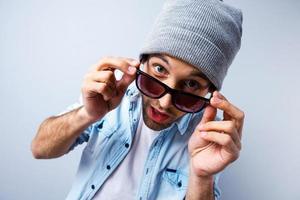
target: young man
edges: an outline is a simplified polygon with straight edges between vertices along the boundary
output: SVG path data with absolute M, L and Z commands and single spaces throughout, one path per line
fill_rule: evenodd
M 243 112 L 227 100 L 219 91 L 228 68 L 240 47 L 242 15 L 240 11 L 217 0 L 168 0 L 165 5 L 141 53 L 139 61 L 129 58 L 107 57 L 100 60 L 85 77 L 82 88 L 82 103 L 67 113 L 49 118 L 42 123 L 37 134 L 32 143 L 32 153 L 37 158 L 54 158 L 65 154 L 79 144 L 86 142 L 75 181 L 67 199 L 173 199 L 205 200 L 220 199 L 220 190 L 217 185 L 220 172 L 232 162 L 238 158 L 241 147 L 241 138 L 244 116 Z M 120 80 L 116 80 L 114 73 L 116 69 L 120 70 L 124 73 Z M 216 119 L 217 108 L 223 111 L 222 121 Z

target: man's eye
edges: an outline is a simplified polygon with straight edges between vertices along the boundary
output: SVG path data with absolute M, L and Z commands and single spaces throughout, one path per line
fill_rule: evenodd
M 196 81 L 192 80 L 188 80 L 186 81 L 185 82 L 185 87 L 188 89 L 195 89 L 193 90 L 198 89 L 202 86 Z
M 165 73 L 165 68 L 160 65 L 155 65 L 154 68 L 155 72 L 160 73 Z

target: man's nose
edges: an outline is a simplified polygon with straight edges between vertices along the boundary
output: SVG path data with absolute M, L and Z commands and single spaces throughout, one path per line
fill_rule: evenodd
M 163 96 L 164 97 L 159 98 L 159 106 L 164 110 L 166 110 L 172 106 L 172 98 L 171 94 L 167 93 Z
M 166 93 L 165 95 L 160 98 L 159 97 L 159 102 L 160 106 L 163 110 L 167 110 L 169 108 L 173 106 L 172 101 L 172 97 L 170 93 Z M 175 88 L 176 86 L 176 81 L 171 79 L 169 79 L 165 81 L 164 80 L 164 84 L 168 85 L 171 88 Z

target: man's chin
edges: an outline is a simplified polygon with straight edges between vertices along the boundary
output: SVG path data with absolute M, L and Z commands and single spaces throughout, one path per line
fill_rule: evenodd
M 149 128 L 156 131 L 160 131 L 169 127 L 173 122 L 173 120 L 171 118 L 167 120 L 166 120 L 163 122 L 159 122 L 154 120 L 149 117 L 147 112 L 146 109 L 143 109 L 143 118 L 144 122 L 148 128 Z
M 145 125 L 151 129 L 156 131 L 160 131 L 169 127 L 177 120 L 179 116 L 176 112 L 172 112 L 169 110 L 165 112 L 167 113 L 162 113 L 155 109 L 150 102 L 150 99 L 148 99 L 144 96 L 143 95 L 142 102 L 142 110 L 143 118 Z M 155 102 L 151 102 L 154 104 L 155 104 Z
M 161 124 L 156 122 L 152 120 L 148 117 L 145 115 L 143 115 L 143 119 L 146 126 L 151 129 L 155 131 L 160 131 L 169 127 L 172 123 L 171 123 L 165 124 L 167 123 Z

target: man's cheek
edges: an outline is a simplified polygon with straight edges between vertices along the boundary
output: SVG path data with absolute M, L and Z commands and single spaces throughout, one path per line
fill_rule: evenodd
M 142 101 L 143 99 L 143 105 L 144 107 L 148 107 L 152 105 L 151 104 L 153 100 L 153 99 L 150 98 L 143 95 Z

